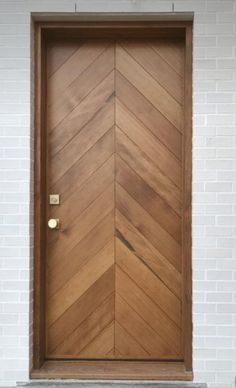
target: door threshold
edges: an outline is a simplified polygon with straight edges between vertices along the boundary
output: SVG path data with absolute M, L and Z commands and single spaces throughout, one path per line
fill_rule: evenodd
M 136 381 L 124 380 L 126 381 L 114 380 L 110 381 L 104 380 L 93 380 L 93 382 L 90 380 L 83 380 L 85 381 L 77 380 L 69 380 L 68 382 L 64 382 L 60 380 L 36 380 L 38 381 L 33 380 L 28 383 L 18 383 L 16 387 L 29 388 L 40 388 L 49 387 L 58 388 L 122 388 L 126 387 L 133 388 L 207 388 L 207 385 L 204 383 L 193 383 L 178 381 L 173 382 L 165 381 L 148 381 L 140 382 L 140 380 Z
M 184 380 L 189 381 L 193 379 L 193 373 L 190 371 L 186 371 L 185 367 L 183 362 L 159 362 L 119 361 L 46 361 L 40 369 L 33 369 L 31 373 L 31 378 L 36 379 L 100 379 L 115 380 L 113 379 L 128 380 Z

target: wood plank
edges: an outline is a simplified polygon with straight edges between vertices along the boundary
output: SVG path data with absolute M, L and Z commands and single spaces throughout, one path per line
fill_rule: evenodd
M 48 304 L 47 319 L 47 325 L 50 325 L 58 319 L 64 312 L 67 309 L 86 292 L 91 285 L 109 269 L 114 263 L 114 243 L 113 238 L 104 248 L 85 265 L 81 269 L 79 272 L 74 275 L 72 279 L 68 282 L 55 294 L 51 297 Z
M 115 348 L 112 349 L 107 353 L 106 354 L 107 357 L 105 358 L 113 357 L 114 359 L 115 352 Z
M 102 53 L 109 46 L 109 42 L 88 40 L 79 45 L 77 42 L 77 48 L 75 52 L 68 59 L 62 63 L 58 69 L 52 74 L 48 82 L 48 91 L 49 89 L 48 98 L 48 104 L 52 104 L 56 98 L 70 86 Z M 63 48 L 68 47 L 64 45 Z
M 60 206 L 56 206 L 51 209 L 50 213 L 52 218 L 58 218 L 63 220 L 63 226 L 65 227 L 69 225 L 72 221 L 101 194 L 104 190 L 114 182 L 114 155 L 113 155 L 87 179 L 80 189 L 73 192 L 70 197 L 65 200 L 63 194 L 61 196 L 61 202 Z M 57 234 L 54 234 L 54 240 L 57 236 Z
M 98 141 L 95 144 L 85 155 L 67 171 L 66 175 L 62 176 L 55 184 L 51 185 L 49 184 L 49 189 L 51 193 L 63 193 L 63 197 L 64 201 L 76 190 L 78 190 L 84 183 L 105 161 L 109 159 L 114 152 L 114 129 L 111 129 Z M 70 183 L 73 182 L 73 185 Z
M 108 103 L 106 103 L 90 121 L 69 141 L 65 145 L 52 159 L 50 167 L 50 175 L 53 184 L 64 175 L 72 165 L 80 159 L 102 136 L 109 130 L 114 126 L 114 102 L 112 98 Z M 64 135 L 67 137 L 67 134 Z
M 107 104 L 112 97 L 114 93 L 114 72 L 111 72 L 106 78 L 85 97 L 82 101 L 66 118 L 62 123 L 57 126 L 55 130 L 48 131 L 50 152 L 52 156 L 56 154 L 62 148 L 75 136 L 76 136 L 81 129 Z
M 181 218 L 177 214 L 146 182 L 116 154 L 116 180 L 121 186 L 125 188 L 128 193 L 154 218 L 178 243 L 181 243 Z
M 182 159 L 182 136 L 180 132 L 157 110 L 153 106 L 132 84 L 117 71 L 115 72 L 116 82 L 116 95 L 119 100 L 136 116 L 139 121 L 143 123 L 173 154 L 180 160 Z
M 57 70 L 75 53 L 84 42 L 85 41 L 79 41 L 69 40 L 63 43 L 60 41 L 49 42 L 47 45 L 47 78 L 50 78 L 55 71 Z
M 141 345 L 149 353 L 151 358 L 171 358 L 172 354 L 168 346 L 158 335 L 127 303 L 117 293 L 116 298 L 116 319 L 128 332 L 133 334 L 136 339 Z M 132 356 L 132 347 L 131 352 L 130 356 Z
M 132 278 L 154 303 L 156 303 L 175 324 L 179 327 L 181 327 L 181 303 L 177 297 L 169 290 L 143 262 L 139 259 L 118 239 L 116 239 L 116 250 L 117 254 L 116 258 L 116 262 L 121 268 L 125 272 Z
M 158 141 L 156 137 L 152 135 L 150 131 L 138 121 L 126 107 L 116 98 L 116 123 L 119 128 L 144 152 L 160 170 L 180 188 L 181 188 L 182 184 L 182 170 L 181 165 L 177 158 L 171 153 L 167 149 L 162 143 Z
M 99 222 L 95 226 L 74 248 L 70 250 L 70 252 L 65 254 L 63 253 L 59 256 L 51 257 L 47 264 L 47 292 L 49 297 L 55 293 L 59 289 L 85 264 L 105 246 L 111 239 L 114 234 L 114 210 L 113 210 Z
M 134 281 L 117 266 L 116 271 L 116 288 L 117 292 L 138 315 L 157 333 L 168 346 L 169 351 L 172 356 L 177 358 L 182 357 L 180 352 L 181 346 L 181 331 L 154 302 L 150 299 Z
M 126 331 L 119 323 L 120 322 L 115 321 L 115 326 L 116 354 L 116 358 L 124 358 L 129 357 L 132 353 L 132 357 L 139 358 L 145 358 L 149 356 L 149 353 L 135 340 L 133 336 Z
M 155 248 L 179 270 L 180 270 L 181 266 L 181 248 L 179 244 L 163 229 L 161 227 L 125 190 L 118 184 L 116 184 L 116 207 L 138 230 Z
M 107 361 L 93 361 L 91 360 L 87 361 L 46 361 L 41 369 L 34 369 L 31 373 L 32 378 L 46 378 L 51 379 L 60 378 L 81 379 L 79 378 L 90 379 L 92 378 L 97 379 L 128 379 L 135 380 L 139 379 L 152 380 L 193 380 L 193 373 L 185 370 L 184 362 L 164 362 L 152 361 L 146 362 L 135 360 L 137 361 L 113 361 L 115 362 Z
M 53 103 L 48 107 L 47 121 L 48 119 L 48 128 L 53 129 L 67 117 L 75 108 L 86 96 L 90 92 L 103 80 L 111 73 L 114 68 L 114 48 L 111 46 L 106 49 L 93 63 L 74 80 L 67 88 L 63 90 L 63 93 L 59 92 L 57 96 L 52 92 Z
M 121 158 L 144 180 L 145 180 L 150 187 L 169 204 L 177 214 L 181 215 L 181 208 L 182 204 L 181 197 L 181 193 L 179 189 L 172 182 L 156 167 L 148 156 L 142 152 L 139 147 L 138 147 L 116 126 L 116 151 Z
M 161 55 L 164 60 L 182 77 L 184 77 L 184 40 L 182 39 L 169 39 L 163 38 L 165 39 L 161 39 L 153 40 L 150 44 L 155 51 L 160 55 Z
M 114 286 L 115 285 L 114 280 L 115 278 L 114 265 L 106 271 L 101 277 L 97 279 L 79 299 L 73 304 L 51 325 L 47 329 L 47 344 L 48 348 L 47 353 L 48 357 L 50 357 L 51 353 L 63 340 L 63 339 L 67 337 L 99 306 L 111 293 L 115 291 Z
M 146 264 L 175 295 L 181 300 L 182 294 L 182 276 L 170 262 L 154 248 L 154 246 L 134 227 L 132 223 L 128 221 L 126 217 L 116 210 L 116 237 L 125 242 L 129 247 L 132 252 Z
M 154 50 L 152 48 L 147 40 L 141 41 L 143 40 L 127 40 L 125 41 L 121 41 L 121 46 L 143 67 L 163 88 L 167 90 L 169 94 L 173 97 L 181 104 L 183 103 L 183 86 L 182 77 L 169 65 L 167 61 Z M 166 53 L 167 58 L 170 56 Z M 164 55 L 163 51 L 161 55 Z
M 94 310 L 90 316 L 82 322 L 76 330 L 68 337 L 64 341 L 55 351 L 54 357 L 57 357 L 57 353 L 59 358 L 71 358 L 72 356 L 76 358 L 83 358 L 82 355 L 80 357 L 80 352 L 98 336 L 101 331 L 114 320 L 114 293 L 112 293 L 106 300 L 102 302 L 98 308 Z M 114 344 L 114 336 L 112 341 Z
M 58 239 L 50 245 L 49 244 L 48 250 L 52 259 L 57 256 L 61 256 L 61 252 L 63 252 L 63 255 L 67 255 L 93 228 L 99 222 L 108 214 L 114 209 L 114 184 L 112 183 L 100 196 L 80 214 L 78 218 L 74 219 L 73 223 L 64 228 L 62 226 L 58 235 Z M 57 230 L 50 230 L 49 233 L 57 233 Z
M 179 130 L 182 131 L 183 123 L 183 113 L 181 105 L 159 84 L 132 58 L 118 43 L 116 49 L 116 66 L 117 70 L 135 86 L 155 107 L 157 109 Z
M 114 320 L 112 323 L 105 327 L 103 331 L 100 331 L 98 335 L 80 352 L 80 357 L 83 358 L 104 358 L 104 354 L 105 355 L 109 358 L 110 357 L 114 357 Z

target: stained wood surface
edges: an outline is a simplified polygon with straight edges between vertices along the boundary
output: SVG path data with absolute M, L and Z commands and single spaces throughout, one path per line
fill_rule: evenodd
M 47 194 L 60 193 L 60 205 L 47 207 L 47 218 L 60 218 L 60 230 L 47 230 L 46 275 L 46 358 L 53 359 L 183 360 L 183 238 L 182 232 L 183 212 L 183 178 L 184 98 L 184 43 L 182 39 L 156 39 L 82 40 L 47 46 Z
M 60 361 L 55 360 L 51 361 L 46 361 L 41 369 L 36 369 L 31 373 L 32 378 L 39 379 L 45 378 L 48 379 L 78 379 L 82 378 L 87 379 L 126 379 L 135 380 L 139 379 L 150 380 L 192 380 L 193 376 L 192 372 L 188 372 L 181 362 L 163 362 L 154 361 L 144 362 L 136 360 L 137 361 L 122 361 L 110 362 L 109 360 L 101 361 L 95 361 L 91 360 L 87 361 Z

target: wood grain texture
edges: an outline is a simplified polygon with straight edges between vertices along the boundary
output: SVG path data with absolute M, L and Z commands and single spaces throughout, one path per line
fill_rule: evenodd
M 182 131 L 183 119 L 181 105 L 157 82 L 155 82 L 154 78 L 150 75 L 148 71 L 138 64 L 121 45 L 118 45 L 116 52 L 116 68 L 124 77 L 128 79 L 130 83 L 138 89 L 156 109 L 160 111 L 178 130 Z
M 48 54 L 49 68 L 47 110 L 48 146 L 48 172 L 47 183 L 48 193 L 60 193 L 60 206 L 53 207 L 48 206 L 48 217 L 60 218 L 60 231 L 47 230 L 47 259 L 46 282 L 47 286 L 46 311 L 46 358 L 65 359 L 89 357 L 100 358 L 114 350 L 114 328 L 111 336 L 112 321 L 114 326 L 114 305 L 115 279 L 114 264 L 115 260 L 114 241 L 114 211 L 115 205 L 114 188 L 114 153 L 115 149 L 114 144 L 114 46 L 111 41 L 86 40 L 77 42 L 77 47 L 64 49 L 64 61 L 62 48 L 54 59 L 56 50 L 51 50 Z M 60 64 L 55 68 L 55 61 L 59 56 Z M 50 67 L 50 57 L 54 58 Z
M 135 360 L 137 361 L 118 361 L 112 362 L 107 360 L 103 361 L 95 361 L 91 360 L 87 361 L 82 360 L 80 361 L 51 361 L 53 360 L 45 362 L 41 369 L 36 369 L 31 372 L 32 378 L 39 379 L 45 378 L 50 379 L 60 378 L 67 379 L 126 379 L 135 380 L 139 379 L 146 380 L 193 380 L 193 373 L 186 370 L 184 366 L 181 362 L 164 362 L 152 361 L 146 362 Z
M 48 230 L 46 234 L 46 347 L 45 354 L 48 359 L 62 360 L 69 359 L 127 360 L 173 360 L 183 360 L 185 356 L 185 347 L 189 358 L 191 347 L 186 347 L 184 315 L 190 317 L 184 310 L 186 294 L 185 288 L 189 281 L 183 258 L 184 252 L 189 251 L 184 245 L 183 235 L 186 231 L 185 198 L 185 190 L 189 185 L 183 177 L 186 167 L 186 153 L 191 154 L 190 144 L 185 151 L 186 122 L 190 119 L 185 113 L 184 39 L 180 38 L 122 39 L 83 39 L 53 45 L 51 41 L 47 49 L 47 137 L 46 158 L 47 164 L 46 197 L 51 193 L 60 193 L 60 206 L 47 206 L 46 213 L 47 218 L 60 218 L 60 229 L 56 231 Z

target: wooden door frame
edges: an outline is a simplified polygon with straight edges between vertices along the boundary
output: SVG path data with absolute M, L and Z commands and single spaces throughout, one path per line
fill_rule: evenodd
M 124 20 L 101 21 L 51 22 L 34 21 L 34 151 L 34 286 L 33 339 L 33 367 L 31 373 L 31 378 L 82 378 L 127 379 L 192 380 L 193 376 L 192 369 L 192 281 L 191 248 L 191 227 L 192 159 L 192 21 L 172 21 L 138 20 L 138 17 L 129 21 L 124 16 Z M 46 59 L 45 47 L 48 36 L 55 34 L 78 34 L 108 33 L 120 34 L 124 33 L 133 35 L 153 33 L 157 36 L 167 36 L 180 35 L 185 37 L 185 68 L 184 101 L 186 101 L 184 113 L 183 159 L 184 163 L 183 168 L 184 205 L 183 216 L 183 277 L 184 289 L 183 300 L 184 356 L 183 361 L 142 361 L 120 361 L 116 360 L 108 361 L 48 361 L 44 359 L 45 349 L 45 294 L 44 290 L 45 280 L 45 250 L 46 242 L 45 238 L 46 212 L 46 192 L 45 188 L 46 148 L 45 102 L 46 96 L 45 91 L 46 79 L 45 75 Z

